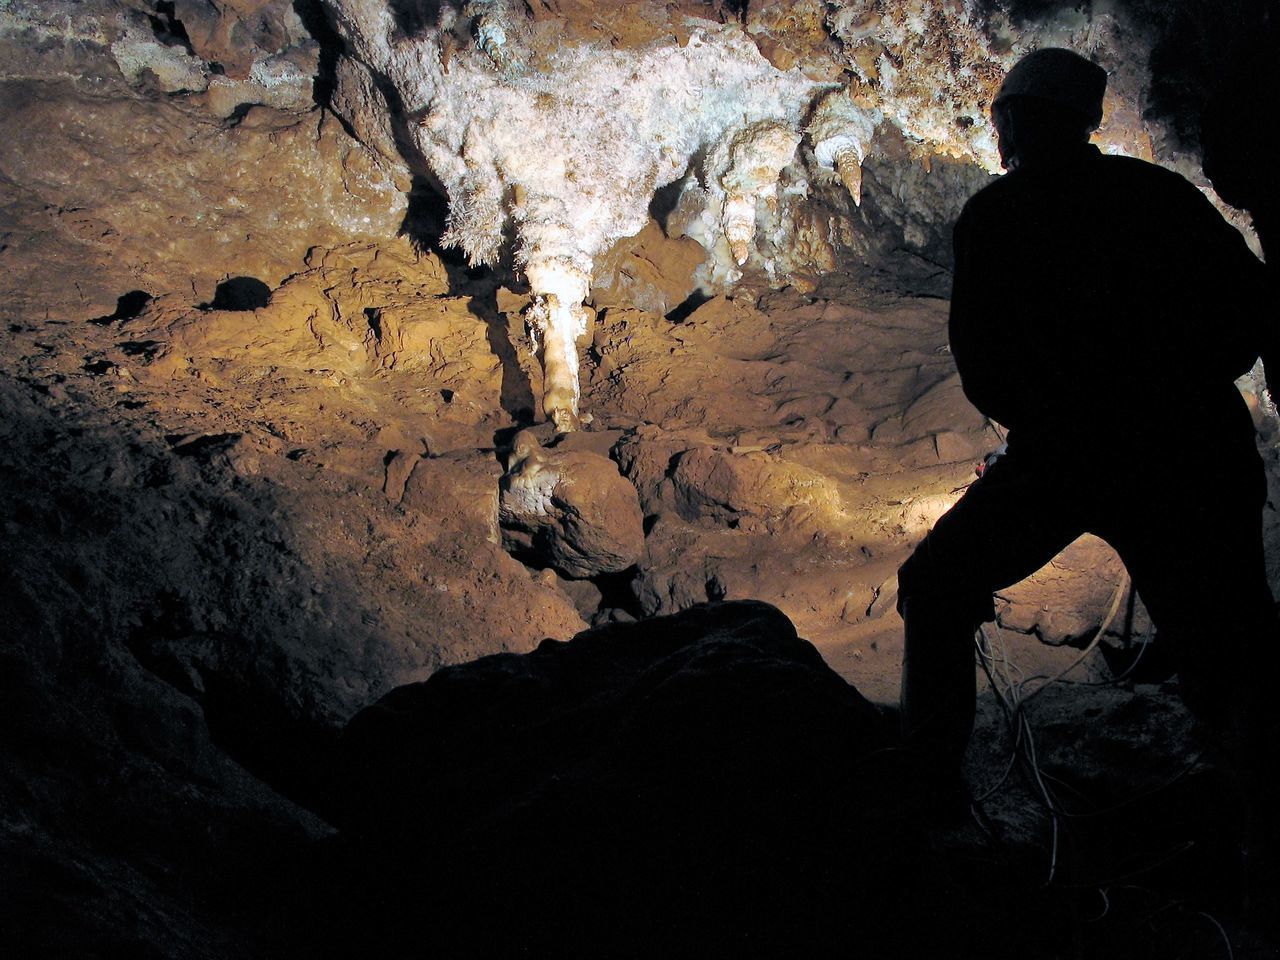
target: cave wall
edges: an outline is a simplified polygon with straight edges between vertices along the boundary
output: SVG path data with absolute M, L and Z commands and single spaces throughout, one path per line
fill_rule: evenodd
M 181 291 L 203 302 L 212 301 L 218 281 L 251 276 L 271 287 L 301 267 L 306 250 L 359 237 L 394 237 L 404 214 L 406 184 L 345 133 L 336 118 L 315 105 L 323 52 L 292 3 L 268 3 L 19 2 L 0 11 L 0 106 L 8 133 L 0 150 L 3 215 L 4 302 L 11 316 L 85 319 L 112 314 L 121 295 L 137 290 L 153 296 Z

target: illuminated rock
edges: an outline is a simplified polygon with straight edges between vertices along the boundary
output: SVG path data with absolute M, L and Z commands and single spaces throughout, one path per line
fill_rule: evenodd
M 150 14 L 151 6 L 106 0 L 14 0 L 0 5 L 0 113 L 10 134 L 0 145 L 0 180 L 4 181 L 5 261 L 0 277 L 6 307 L 19 317 L 65 316 L 79 320 L 111 313 L 119 296 L 135 289 L 153 295 L 184 292 L 209 300 L 220 280 L 245 275 L 273 286 L 300 269 L 308 248 L 339 245 L 357 237 L 390 239 L 404 218 L 403 188 L 375 155 L 348 137 L 337 118 L 316 108 L 313 79 L 319 68 L 319 48 L 287 1 L 159 4 L 171 12 Z M 188 30 L 179 20 L 198 11 L 210 21 L 192 18 Z
M 473 263 L 510 263 L 527 276 L 535 303 L 526 317 L 543 351 L 543 414 L 564 431 L 579 424 L 578 346 L 590 317 L 581 309 L 598 262 L 615 243 L 642 230 L 656 190 L 681 180 L 677 208 L 665 224 L 669 236 L 688 235 L 709 251 L 698 281 L 708 290 L 726 289 L 751 271 L 799 283 L 805 268 L 831 270 L 853 242 L 851 226 L 835 211 L 807 211 L 811 175 L 836 175 L 856 206 L 862 199 L 865 166 L 883 153 L 882 140 L 928 165 L 938 157 L 1000 169 L 988 105 L 1008 66 L 1030 49 L 1052 43 L 1089 50 L 1113 71 L 1112 92 L 1100 142 L 1113 151 L 1151 155 L 1152 141 L 1140 113 L 1149 46 L 1135 45 L 1116 11 L 1060 12 L 1014 30 L 1006 14 L 975 3 L 855 0 L 820 7 L 799 0 L 717 23 L 708 9 L 692 18 L 650 1 L 615 8 L 564 2 L 531 7 L 502 0 L 430 6 L 431 13 L 382 0 L 325 0 L 349 49 L 337 68 L 334 102 L 363 139 L 407 172 L 431 177 L 443 187 L 450 205 L 444 242 L 460 247 Z M 923 251 L 944 229 L 954 202 L 932 217 L 935 191 L 913 188 L 886 205 L 911 217 L 901 225 L 908 245 Z M 812 157 L 795 151 L 804 134 Z
M 0 0 L 0 282 L 6 329 L 0 353 L 4 553 L 0 866 L 17 935 L 1 937 L 10 956 L 289 956 L 736 955 L 1001 956 L 1147 956 L 1168 934 L 1188 956 L 1220 955 L 1216 931 L 1194 909 L 1156 912 L 1171 930 L 1076 924 L 1076 898 L 1053 898 L 1000 896 L 1007 869 L 978 848 L 944 864 L 931 898 L 902 898 L 921 883 L 905 854 L 926 832 L 886 835 L 868 803 L 897 800 L 879 776 L 848 765 L 859 714 L 811 694 L 826 682 L 777 615 L 743 610 L 690 631 L 702 614 L 543 648 L 542 666 L 470 686 L 467 672 L 443 675 L 460 711 L 386 741 L 451 809 L 425 806 L 397 767 L 381 793 L 402 815 L 376 818 L 394 869 L 357 862 L 359 842 L 307 844 L 332 830 L 275 790 L 332 820 L 333 739 L 354 711 L 444 665 L 572 635 L 601 618 L 673 612 L 710 598 L 770 600 L 868 697 L 894 700 L 901 649 L 892 571 L 972 477 L 972 459 L 997 442 L 956 391 L 944 346 L 950 222 L 993 164 L 983 99 L 1021 52 L 1051 43 L 1084 49 L 1112 74 L 1102 144 L 1196 173 L 1197 99 L 1232 60 L 1241 2 L 955 0 L 862 2 L 351 0 L 340 43 L 316 0 Z M 1049 769 L 1073 769 L 1091 755 L 1090 806 L 1178 788 L 1220 799 L 1204 828 L 1233 816 L 1231 794 L 1186 767 L 1189 720 L 1155 684 L 1128 689 L 1078 687 L 1037 731 Z M 1112 595 L 1103 565 L 1086 553 L 1004 593 L 1000 633 L 1027 674 L 1055 672 L 1077 655 L 1034 640 L 1082 635 Z M 496 440 L 540 405 L 564 428 L 582 405 L 598 427 L 534 451 L 520 464 L 542 519 L 502 529 Z M 992 809 L 1017 863 L 1040 866 L 1049 829 L 1018 791 Z M 1177 793 L 1167 833 L 1100 825 L 1124 864 L 1185 843 L 1188 807 Z M 584 704 L 550 716 L 522 709 L 571 660 Z M 691 888 L 722 896 L 737 912 L 715 929 L 690 931 Z M 565 467 L 574 441 L 615 456 L 640 494 L 642 527 L 609 461 Z M 1255 87 L 1226 132 L 1267 160 Z M 543 720 L 603 734 L 567 765 Z M 434 245 L 443 227 L 493 269 L 469 270 Z M 777 143 L 750 182 L 734 180 L 766 130 Z M 909 950 L 901 937 L 943 923 L 946 942 Z M 845 925 L 825 949 L 807 949 L 813 921 Z M 552 570 L 612 567 L 638 555 L 622 572 L 566 581 Z M 453 728 L 454 758 L 417 765 Z M 974 786 L 996 784 L 1005 760 L 993 752 Z M 889 941 L 877 950 L 863 920 L 887 921 Z M 586 500 L 612 482 L 620 506 Z M 562 537 L 589 506 L 599 522 Z M 881 845 L 838 843 L 852 828 Z M 441 926 L 456 928 L 457 944 L 432 943 Z M 867 900 L 840 870 L 867 877 Z M 847 796 L 823 785 L 857 775 Z M 386 49 L 359 40 L 387 28 Z
M 610 459 L 588 451 L 542 448 L 531 431 L 523 431 L 516 437 L 502 486 L 501 519 L 512 547 L 534 552 L 568 576 L 582 578 L 624 570 L 637 562 L 644 548 L 643 520 L 635 488 L 619 474 L 618 468 Z
M 923 155 L 939 153 L 974 160 L 993 170 L 999 169 L 994 137 L 986 118 L 990 99 L 1016 55 L 994 53 L 974 4 L 950 0 L 935 3 L 919 0 L 888 4 L 866 0 L 846 0 L 830 15 L 831 32 L 842 45 L 842 55 L 865 87 L 868 102 L 918 144 Z
M 719 179 L 726 192 L 723 208 L 722 228 L 738 265 L 745 263 L 749 255 L 756 228 L 756 204 L 762 200 L 776 210 L 777 200 L 777 182 L 780 171 L 790 162 L 801 137 L 787 125 L 774 121 L 765 121 L 748 127 L 736 135 L 728 146 L 729 167 Z
M 392 5 L 371 0 L 327 0 L 351 46 L 354 68 L 339 74 L 340 91 L 360 84 L 359 74 L 386 78 L 399 96 L 415 156 L 445 188 L 451 206 L 445 242 L 461 247 L 473 263 L 494 263 L 503 256 L 506 230 L 515 232 L 514 262 L 526 275 L 538 305 L 530 320 L 539 330 L 547 366 L 544 412 L 562 427 L 572 427 L 577 414 L 576 339 L 584 329 L 583 303 L 595 262 L 615 241 L 638 233 L 647 221 L 654 191 L 685 176 L 696 156 L 738 143 L 739 166 L 725 165 L 731 206 L 724 217 L 740 253 L 753 229 L 755 199 L 765 196 L 795 147 L 800 119 L 817 84 L 797 70 L 782 73 L 769 63 L 738 25 L 691 20 L 680 39 L 670 32 L 637 49 L 616 49 L 591 39 L 566 43 L 563 32 L 547 33 L 557 20 L 530 22 L 522 11 L 502 3 L 476 4 L 474 21 L 445 5 L 439 20 L 410 33 Z M 360 130 L 371 129 L 368 142 L 387 142 L 377 131 L 381 118 L 357 113 L 348 118 Z M 474 36 L 476 41 L 459 47 L 458 36 Z
M 807 133 L 813 145 L 815 159 L 825 168 L 835 171 L 857 205 L 861 205 L 862 166 L 876 132 L 876 126 L 884 118 L 878 110 L 859 106 L 852 91 L 847 88 L 828 94 L 820 100 L 808 125 Z

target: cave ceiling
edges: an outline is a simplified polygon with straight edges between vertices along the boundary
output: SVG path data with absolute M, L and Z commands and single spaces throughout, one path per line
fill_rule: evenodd
M 989 103 L 1007 68 L 1024 53 L 1043 46 L 1069 46 L 1099 60 L 1111 76 L 1099 142 L 1105 150 L 1153 159 L 1198 179 L 1197 117 L 1212 89 L 1211 77 L 1244 41 L 1249 21 L 1264 22 L 1262 5 L 1158 4 L 1117 0 L 1083 3 L 952 0 L 748 3 L 531 3 L 497 0 L 460 4 L 370 0 L 324 0 L 346 49 L 336 72 L 333 105 L 385 160 L 438 183 L 449 200 L 446 241 L 480 264 L 498 261 L 509 244 L 517 266 L 569 291 L 583 288 L 595 260 L 612 242 L 639 231 L 657 190 L 682 183 L 681 221 L 668 226 L 698 238 L 710 254 L 707 280 L 732 283 L 752 256 L 758 200 L 773 210 L 838 177 L 859 203 L 862 167 L 869 158 L 906 153 L 924 163 L 947 157 L 997 174 L 1000 166 L 988 118 Z

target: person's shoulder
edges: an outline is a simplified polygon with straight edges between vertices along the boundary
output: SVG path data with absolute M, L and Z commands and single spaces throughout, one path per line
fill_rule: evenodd
M 1011 171 L 998 177 L 975 193 L 966 201 L 956 222 L 954 230 L 956 237 L 998 234 L 1007 228 L 1010 221 L 1018 219 L 1020 210 L 1028 203 L 1027 185 L 1023 182 L 1026 178 L 1017 171 Z
M 1180 175 L 1155 163 L 1135 157 L 1122 154 L 1114 154 L 1097 151 L 1092 161 L 1112 175 L 1134 178 L 1149 178 L 1155 181 L 1186 181 Z
M 985 212 L 997 208 L 1003 204 L 1007 198 L 1018 192 L 1019 177 L 1014 171 L 999 176 L 973 194 L 963 206 L 961 216 L 970 218 L 981 215 Z
M 1164 194 L 1173 198 L 1182 197 L 1189 201 L 1197 204 L 1208 201 L 1197 187 L 1182 175 L 1161 165 L 1138 158 L 1124 155 L 1099 153 L 1095 161 L 1104 175 L 1126 188 Z

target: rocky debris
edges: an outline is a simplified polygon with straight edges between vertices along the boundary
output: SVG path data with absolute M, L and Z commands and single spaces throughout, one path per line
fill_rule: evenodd
M 670 477 L 677 512 L 688 521 L 707 519 L 739 527 L 744 521 L 777 519 L 788 522 L 784 514 L 808 509 L 819 524 L 823 513 L 839 512 L 839 500 L 835 488 L 820 475 L 797 466 L 784 464 L 761 450 L 737 454 L 705 446 L 683 452 L 675 462 Z
M 604 573 L 617 573 L 635 564 L 644 549 L 643 519 L 635 489 L 621 476 L 615 463 L 598 453 L 559 446 L 543 447 L 531 430 L 517 433 L 502 481 L 501 516 L 505 538 L 511 548 L 532 555 L 571 577 L 587 578 Z
M 838 485 L 831 476 L 791 460 L 781 452 L 715 444 L 694 436 L 641 428 L 618 443 L 617 455 L 625 475 L 637 485 L 646 514 L 672 512 L 688 523 L 716 524 L 746 532 L 767 532 L 778 536 L 811 535 L 820 530 L 833 530 L 848 523 Z

